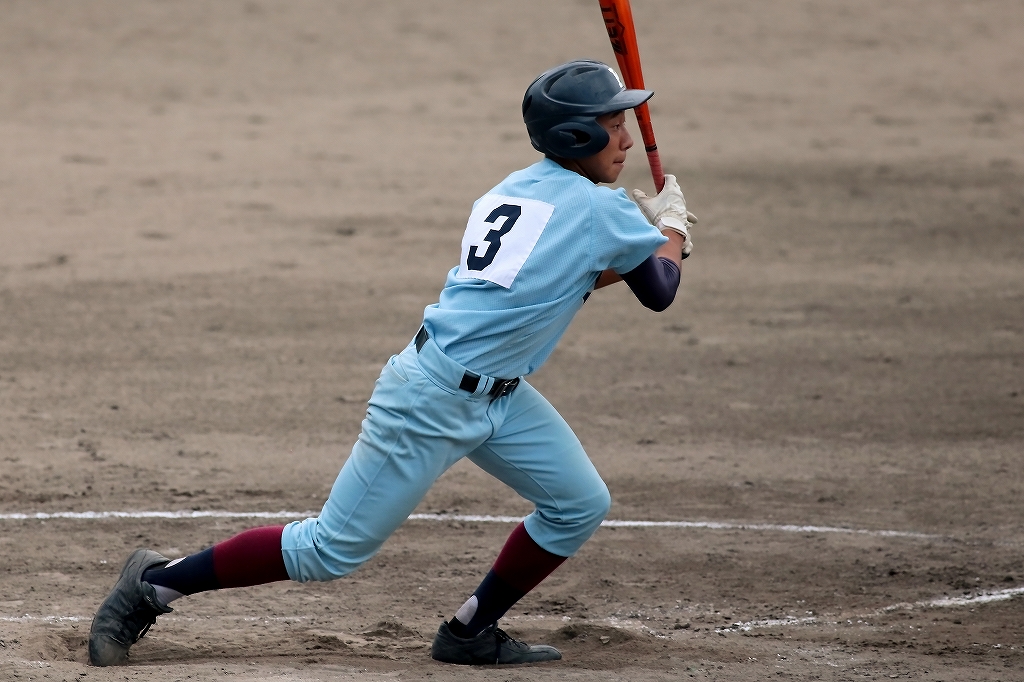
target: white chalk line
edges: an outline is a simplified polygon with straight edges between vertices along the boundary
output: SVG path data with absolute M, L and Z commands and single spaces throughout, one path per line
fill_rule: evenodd
M 1024 594 L 1024 587 L 1015 587 L 996 591 L 985 591 L 972 595 L 954 597 L 944 596 L 922 601 L 897 603 L 876 610 L 870 613 L 839 620 L 828 620 L 813 616 L 755 620 L 735 623 L 727 627 L 715 628 L 716 633 L 745 632 L 756 629 L 785 626 L 820 625 L 870 625 L 867 619 L 897 611 L 909 611 L 925 609 L 936 609 L 959 608 L 1009 600 Z M 15 623 L 41 622 L 51 624 L 89 622 L 91 617 L 67 615 L 53 615 L 43 616 L 26 614 L 21 616 L 0 616 L 0 622 Z M 213 618 L 220 620 L 252 622 L 300 622 L 313 619 L 309 616 L 235 616 L 223 614 Z M 610 618 L 602 620 L 613 626 L 630 628 L 634 621 Z M 164 616 L 167 621 L 188 621 L 211 620 L 211 618 L 197 618 L 178 616 Z M 651 629 L 638 623 L 634 629 Z M 565 617 L 554 617 L 567 622 L 572 619 Z
M 827 533 L 860 535 L 878 537 L 897 537 L 921 539 L 938 539 L 944 536 L 909 531 L 861 529 L 811 525 L 692 521 L 604 520 L 600 526 L 612 528 L 681 528 L 715 530 L 768 531 L 796 533 Z M 0 520 L 46 520 L 57 519 L 80 520 L 125 519 L 189 519 L 212 518 L 297 519 L 316 516 L 317 512 L 309 511 L 245 512 L 182 510 L 178 511 L 115 511 L 0 513 Z M 441 521 L 475 523 L 520 523 L 524 518 L 516 516 L 468 515 L 441 513 L 419 513 L 408 516 L 409 521 Z
M 955 597 L 944 596 L 918 602 L 903 602 L 887 606 L 867 614 L 840 620 L 827 620 L 816 617 L 794 617 L 775 619 L 765 619 L 734 623 L 728 627 L 716 628 L 716 632 L 724 633 L 783 626 L 816 625 L 870 624 L 864 620 L 897 611 L 909 611 L 928 609 L 956 608 L 1005 601 L 1024 594 L 1024 586 L 995 591 L 986 591 L 975 594 Z
M 276 512 L 244 512 L 182 510 L 178 511 L 104 511 L 64 512 L 0 513 L 0 520 L 43 520 L 60 519 L 83 520 L 124 519 L 188 519 L 211 518 L 247 518 L 270 519 L 300 519 L 316 515 L 316 512 L 309 511 L 305 512 L 280 511 Z

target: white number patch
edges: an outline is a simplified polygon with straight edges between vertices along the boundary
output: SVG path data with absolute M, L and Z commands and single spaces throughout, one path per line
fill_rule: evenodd
M 460 278 L 488 280 L 505 288 L 510 288 L 515 278 L 536 245 L 554 210 L 554 205 L 535 200 L 488 194 L 480 199 L 469 218 L 463 240 L 460 266 L 456 276 Z

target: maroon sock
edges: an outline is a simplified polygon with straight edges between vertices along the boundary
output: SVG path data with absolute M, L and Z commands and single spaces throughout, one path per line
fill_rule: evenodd
M 142 580 L 156 586 L 164 586 L 186 595 L 223 588 L 242 587 L 289 579 L 284 564 L 281 546 L 282 526 L 250 529 L 214 546 L 166 566 L 148 569 L 142 576 Z
M 248 530 L 213 546 L 213 567 L 220 587 L 225 588 L 243 587 L 290 579 L 283 560 L 281 541 L 284 526 L 267 526 Z
M 540 547 L 530 536 L 526 530 L 524 523 L 520 523 L 510 535 L 492 568 L 494 572 L 511 586 L 525 593 L 529 592 L 566 560 L 566 558 L 549 552 Z
M 527 533 L 524 524 L 520 523 L 509 537 L 492 568 L 473 594 L 477 599 L 477 608 L 467 624 L 456 618 L 449 619 L 449 628 L 454 635 L 466 638 L 473 637 L 498 620 L 520 599 L 565 561 L 566 557 L 553 554 L 540 547 Z

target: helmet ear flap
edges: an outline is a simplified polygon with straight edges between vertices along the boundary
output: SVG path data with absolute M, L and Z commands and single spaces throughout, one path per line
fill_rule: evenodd
M 593 119 L 586 120 L 581 117 L 573 117 L 577 119 L 564 122 L 553 126 L 544 132 L 543 140 L 545 149 L 555 155 L 564 158 L 581 158 L 593 155 L 603 150 L 608 143 L 610 138 L 606 130 Z

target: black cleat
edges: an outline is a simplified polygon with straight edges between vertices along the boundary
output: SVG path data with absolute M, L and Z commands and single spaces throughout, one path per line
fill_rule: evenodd
M 545 645 L 531 645 L 513 638 L 493 624 L 475 637 L 466 639 L 452 635 L 446 620 L 440 626 L 431 648 L 431 657 L 436 660 L 448 663 L 471 665 L 517 664 L 557 660 L 561 660 L 561 654 L 556 648 Z
M 159 615 L 171 612 L 171 608 L 161 605 L 156 597 L 155 589 L 148 583 L 142 582 L 141 578 L 146 569 L 168 563 L 169 559 L 151 550 L 138 549 L 129 556 L 114 587 L 97 611 L 91 625 L 89 640 L 89 662 L 95 666 L 123 665 L 127 660 L 129 648 L 146 633 Z

